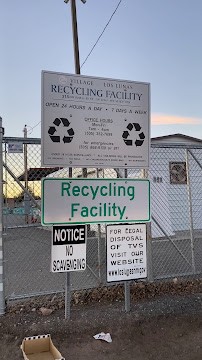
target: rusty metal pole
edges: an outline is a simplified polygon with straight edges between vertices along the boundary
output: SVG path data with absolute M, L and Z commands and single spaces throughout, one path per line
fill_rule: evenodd
M 73 40 L 74 52 L 75 70 L 76 75 L 77 74 L 80 74 L 80 60 L 79 49 L 78 34 L 77 19 L 76 6 L 76 2 L 75 0 L 71 0 L 71 7 L 72 25 Z M 83 168 L 82 170 L 82 174 L 84 178 L 87 178 L 87 168 Z
M 75 72 L 76 74 L 80 74 L 80 59 L 79 52 L 78 35 L 77 18 L 76 8 L 76 4 L 75 0 L 71 0 L 71 7 L 72 25 L 73 40 L 74 50 L 74 54 L 75 68 Z
M 73 40 L 74 52 L 75 72 L 76 74 L 80 74 L 80 64 L 79 49 L 78 36 L 77 19 L 76 6 L 76 2 L 75 0 L 71 0 L 71 8 L 72 28 Z M 70 315 L 71 295 L 71 283 L 70 278 L 71 280 L 70 272 L 67 272 L 66 275 L 65 297 L 65 319 L 70 319 Z M 82 170 L 82 174 L 85 179 L 87 176 L 87 168 L 83 168 Z M 72 178 L 72 168 L 69 168 L 69 178 Z M 66 0 L 65 3 L 69 2 Z

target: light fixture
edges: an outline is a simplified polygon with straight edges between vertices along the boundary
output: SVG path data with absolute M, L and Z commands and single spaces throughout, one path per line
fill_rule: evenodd
M 65 0 L 63 1 L 67 4 L 69 1 L 70 0 Z M 81 0 L 84 5 L 86 2 L 86 0 Z

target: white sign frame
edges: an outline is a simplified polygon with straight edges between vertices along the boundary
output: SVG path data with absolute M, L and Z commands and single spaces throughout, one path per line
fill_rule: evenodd
M 42 71 L 42 135 L 41 139 L 42 151 L 42 166 L 93 167 L 114 168 L 135 168 L 148 169 L 150 160 L 150 83 L 84 76 L 76 74 L 69 74 L 46 71 Z
M 52 233 L 51 258 L 51 272 L 55 273 L 62 272 L 69 272 L 82 271 L 86 270 L 86 250 L 87 232 L 87 228 L 85 224 L 80 225 L 67 225 L 53 226 Z M 61 239 L 58 245 L 53 243 L 58 241 L 56 235 L 56 239 L 53 237 L 57 228 L 59 236 L 64 240 L 61 245 Z M 74 232 L 77 232 L 76 237 L 77 240 L 71 238 L 74 234 L 70 231 L 74 229 Z M 84 237 L 84 239 L 78 238 L 80 236 Z M 65 238 L 64 232 L 68 235 Z M 61 233 L 61 229 L 65 231 Z M 82 232 L 79 230 L 83 230 Z
M 107 233 L 106 231 L 107 244 L 106 248 L 107 254 L 106 258 L 107 258 L 106 264 L 107 268 L 107 282 L 113 282 L 131 280 L 143 278 L 147 278 L 147 247 L 146 224 L 119 224 L 121 225 L 107 225 Z
M 134 179 L 130 178 L 124 179 L 109 179 L 103 178 L 103 179 L 55 178 L 44 178 L 42 181 L 42 196 L 41 219 L 42 225 L 47 226 L 63 224 L 77 224 L 110 223 L 146 222 L 150 221 L 150 181 L 147 179 Z

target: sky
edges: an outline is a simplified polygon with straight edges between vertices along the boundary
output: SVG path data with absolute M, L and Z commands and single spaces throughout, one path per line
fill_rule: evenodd
M 180 133 L 202 139 L 202 24 L 201 20 L 202 8 L 202 0 L 133 0 L 122 0 L 117 10 L 95 48 L 81 69 L 81 74 L 92 76 L 147 82 L 151 83 L 151 136 L 155 137 L 169 134 Z M 28 137 L 41 137 L 41 71 L 46 70 L 75 74 L 71 19 L 71 6 L 62 0 L 1 0 L 0 25 L 0 112 L 5 130 L 5 136 L 23 137 L 23 130 L 25 123 L 28 128 Z M 80 0 L 76 0 L 80 58 L 81 65 L 97 40 L 118 4 L 120 0 L 87 0 L 85 5 Z

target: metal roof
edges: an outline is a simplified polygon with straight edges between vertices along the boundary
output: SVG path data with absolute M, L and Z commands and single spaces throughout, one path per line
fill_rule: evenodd
M 178 139 L 180 138 L 182 140 L 186 141 L 186 140 L 195 142 L 202 143 L 202 139 L 197 138 L 182 134 L 178 133 L 174 134 L 167 135 L 156 137 L 151 138 L 152 143 L 153 142 L 157 141 L 161 141 L 175 139 L 175 138 Z
M 61 169 L 60 167 L 56 167 L 54 168 L 29 168 L 27 172 L 28 180 L 29 181 L 39 181 L 44 177 Z M 25 181 L 25 172 L 18 177 L 19 182 L 20 181 Z

